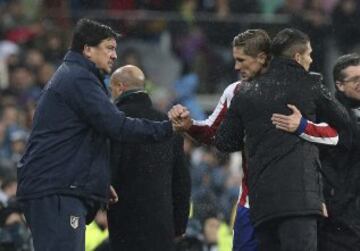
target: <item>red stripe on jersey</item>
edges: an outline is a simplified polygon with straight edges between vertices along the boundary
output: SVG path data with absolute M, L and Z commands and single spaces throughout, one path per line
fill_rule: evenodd
M 222 109 L 218 115 L 214 122 L 211 126 L 203 125 L 192 125 L 190 129 L 189 130 L 189 134 L 201 142 L 207 144 L 211 144 L 215 135 L 216 131 L 223 120 L 225 115 L 227 111 L 227 107 L 225 103 Z
M 246 202 L 247 202 L 248 194 L 248 188 L 247 184 L 248 170 L 247 162 L 245 156 L 244 151 L 242 151 L 242 162 L 243 174 L 242 183 L 241 185 L 242 189 L 239 201 L 239 205 L 244 206 L 245 206 Z
M 328 125 L 326 126 L 318 126 L 308 121 L 307 125 L 305 129 L 304 133 L 315 137 L 326 137 L 330 138 L 337 137 L 338 135 L 336 130 Z

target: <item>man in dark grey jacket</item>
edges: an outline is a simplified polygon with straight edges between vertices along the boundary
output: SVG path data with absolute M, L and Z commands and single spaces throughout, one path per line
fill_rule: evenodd
M 290 134 L 277 130 L 270 120 L 273 113 L 283 113 L 290 114 L 286 104 L 296 105 L 309 120 L 316 121 L 319 116 L 337 129 L 339 133 L 348 130 L 349 119 L 346 113 L 324 88 L 318 80 L 307 72 L 312 61 L 310 56 L 311 50 L 309 39 L 304 33 L 293 29 L 286 29 L 277 34 L 272 43 L 272 50 L 275 56 L 267 72 L 251 81 L 243 84 L 238 95 L 234 97 L 224 121 L 217 133 L 215 143 L 220 150 L 229 152 L 241 150 L 244 144 L 243 139 L 246 134 L 246 147 L 249 165 L 248 178 L 251 217 L 257 232 L 260 244 L 260 250 L 275 251 L 283 250 L 290 251 L 300 250 L 317 251 L 317 219 L 323 212 L 322 207 L 323 201 L 319 168 L 318 150 L 316 146 L 300 139 L 297 135 Z
M 352 145 L 350 149 L 345 148 L 341 145 L 334 147 L 328 147 L 324 146 L 320 148 L 320 156 L 322 164 L 322 171 L 324 178 L 324 195 L 329 215 L 329 217 L 322 220 L 319 231 L 319 250 L 324 251 L 355 251 L 360 250 L 360 207 L 359 200 L 360 188 L 359 184 L 360 178 L 360 92 L 360 55 L 354 53 L 342 56 L 338 58 L 333 69 L 333 74 L 336 90 L 335 95 L 339 102 L 343 104 L 350 116 L 351 120 L 353 135 Z M 278 119 L 272 121 L 278 128 L 291 133 L 302 118 L 302 114 L 299 111 L 291 115 L 277 115 Z
M 51 250 L 84 251 L 84 240 L 85 224 L 91 220 L 100 206 L 106 203 L 108 199 L 110 183 L 109 158 L 109 138 L 125 142 L 156 142 L 169 139 L 173 131 L 171 123 L 167 121 L 157 122 L 126 118 L 124 113 L 118 110 L 109 100 L 108 93 L 103 81 L 105 73 L 109 74 L 116 59 L 116 40 L 118 36 L 110 27 L 91 20 L 83 19 L 77 23 L 73 36 L 70 50 L 65 56 L 63 64 L 59 67 L 45 88 L 39 102 L 35 113 L 32 131 L 24 154 L 18 166 L 18 199 L 22 201 L 24 206 L 24 213 L 33 235 L 35 249 L 40 251 Z
M 324 219 L 320 232 L 320 251 L 353 251 L 360 250 L 360 145 L 360 54 L 348 54 L 338 58 L 333 69 L 333 74 L 336 90 L 335 94 L 340 103 L 344 105 L 350 116 L 351 120 L 353 135 L 353 142 L 350 150 L 339 146 L 335 148 L 326 148 L 321 151 L 321 157 L 325 179 L 324 194 L 328 208 L 330 218 Z
M 174 238 L 185 233 L 189 213 L 190 201 L 190 171 L 186 165 L 183 147 L 183 138 L 179 135 L 175 135 L 170 139 L 160 143 L 152 144 L 125 143 L 113 140 L 111 146 L 111 167 L 112 173 L 111 178 L 113 186 L 119 195 L 119 202 L 110 206 L 108 215 L 111 250 L 152 251 L 164 250 L 169 251 L 174 250 Z M 137 66 L 127 65 L 116 70 L 111 76 L 111 89 L 116 106 L 128 116 L 136 118 L 143 118 L 161 121 L 168 117 L 153 107 L 150 97 L 144 90 L 144 74 Z

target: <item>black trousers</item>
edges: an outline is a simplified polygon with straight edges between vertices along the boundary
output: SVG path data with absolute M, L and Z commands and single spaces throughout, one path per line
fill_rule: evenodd
M 25 217 L 32 233 L 35 251 L 85 251 L 85 234 L 86 218 L 88 210 L 84 202 L 80 199 L 75 197 L 58 195 L 52 195 L 36 199 L 28 200 L 22 202 Z
M 319 251 L 360 251 L 360 226 L 352 223 L 352 226 L 346 225 L 339 222 L 335 222 L 329 219 L 324 219 L 321 223 L 319 230 Z
M 259 225 L 256 229 L 257 236 L 259 240 L 259 251 L 317 251 L 317 232 L 318 216 L 294 216 L 292 217 L 285 217 L 267 221 Z

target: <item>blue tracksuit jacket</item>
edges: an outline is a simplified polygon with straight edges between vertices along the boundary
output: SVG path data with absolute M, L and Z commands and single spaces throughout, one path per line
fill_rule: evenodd
M 67 194 L 104 201 L 107 196 L 110 182 L 109 165 L 109 138 L 125 142 L 139 143 L 144 142 L 154 142 L 168 139 L 172 134 L 170 121 L 158 122 L 128 118 L 109 101 L 108 93 L 104 85 L 102 75 L 93 63 L 77 52 L 69 51 L 66 55 L 63 62 L 44 89 L 35 112 L 32 131 L 24 154 L 18 166 L 18 188 L 17 195 L 19 199 L 31 199 L 53 194 Z

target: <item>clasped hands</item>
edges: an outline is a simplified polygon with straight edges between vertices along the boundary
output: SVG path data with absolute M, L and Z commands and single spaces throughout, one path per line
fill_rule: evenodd
M 172 124 L 174 131 L 181 132 L 186 131 L 191 127 L 193 123 L 190 114 L 189 110 L 185 107 L 179 104 L 176 105 L 175 105 L 168 111 L 168 115 L 169 119 L 172 123 Z
M 300 123 L 302 115 L 295 105 L 287 104 L 288 108 L 293 112 L 289 115 L 278 114 L 280 113 L 274 113 L 271 118 L 272 122 L 276 127 L 278 129 L 288 132 L 292 133 L 296 131 Z M 168 119 L 172 122 L 173 130 L 179 132 L 183 132 L 189 130 L 193 123 L 192 119 L 191 119 L 189 110 L 184 106 L 177 104 L 172 107 L 168 112 Z

